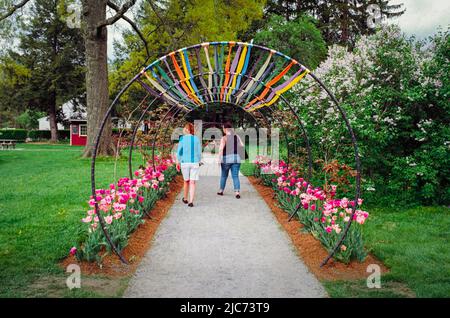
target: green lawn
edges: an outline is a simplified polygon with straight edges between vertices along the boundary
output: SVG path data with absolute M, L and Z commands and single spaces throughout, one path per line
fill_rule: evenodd
M 80 224 L 80 220 L 85 214 L 90 193 L 90 160 L 81 158 L 81 148 L 64 145 L 37 145 L 19 144 L 16 151 L 0 151 L 0 231 L 0 297 L 35 296 L 41 295 L 39 288 L 28 288 L 35 282 L 40 282 L 47 277 L 64 274 L 58 266 L 58 261 L 66 256 L 70 248 L 75 241 Z M 97 187 L 105 186 L 114 181 L 114 160 L 100 158 L 98 164 L 98 178 Z M 127 176 L 127 160 L 121 159 L 117 164 L 117 176 Z M 135 162 L 142 160 L 136 152 Z
M 65 257 L 76 238 L 81 218 L 85 213 L 90 192 L 90 160 L 81 158 L 81 149 L 64 145 L 21 145 L 17 151 L 0 151 L 0 262 L 0 297 L 45 296 L 81 297 L 88 296 L 120 296 L 127 283 L 127 279 L 113 280 L 103 277 L 84 278 L 86 288 L 70 292 L 64 285 L 66 275 L 58 266 L 58 261 Z M 370 207 L 371 215 L 364 229 L 366 245 L 371 252 L 391 268 L 391 272 L 382 277 L 382 289 L 370 290 L 363 281 L 324 283 L 331 297 L 405 297 L 409 296 L 430 297 L 450 297 L 450 209 L 443 207 L 427 207 L 387 209 Z M 103 187 L 114 181 L 114 159 L 100 159 L 98 163 L 98 187 Z M 118 160 L 117 177 L 127 175 L 127 160 Z M 242 164 L 242 172 L 249 175 L 253 168 L 251 164 Z M 142 162 L 137 152 L 134 159 L 136 166 Z
M 386 296 L 401 297 L 410 293 L 404 290 L 405 285 L 418 297 L 450 297 L 450 209 L 446 207 L 417 207 L 408 209 L 368 208 L 371 215 L 364 228 L 364 233 L 368 249 L 391 269 L 390 273 L 382 277 L 382 288 L 378 290 L 368 290 L 365 281 L 349 282 L 327 283 L 326 286 L 331 296 L 338 297 L 354 296 L 359 297 Z

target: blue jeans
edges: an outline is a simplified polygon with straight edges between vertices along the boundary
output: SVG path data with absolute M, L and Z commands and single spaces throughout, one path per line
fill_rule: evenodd
M 239 179 L 240 163 L 222 163 L 221 166 L 220 190 L 223 191 L 225 188 L 229 172 L 231 170 L 232 179 L 233 179 L 234 190 L 235 192 L 240 191 L 240 181 Z

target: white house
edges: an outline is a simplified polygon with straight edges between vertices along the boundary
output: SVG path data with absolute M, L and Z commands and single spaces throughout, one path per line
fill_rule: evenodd
M 63 104 L 62 109 L 63 114 L 65 119 L 68 120 L 72 118 L 85 118 L 87 113 L 83 110 L 75 112 L 73 109 L 73 103 L 70 101 Z M 50 130 L 50 125 L 48 115 L 47 117 L 43 117 L 39 119 L 38 118 L 39 126 L 39 130 Z M 59 123 L 57 124 L 58 130 L 64 130 L 65 127 L 61 124 Z

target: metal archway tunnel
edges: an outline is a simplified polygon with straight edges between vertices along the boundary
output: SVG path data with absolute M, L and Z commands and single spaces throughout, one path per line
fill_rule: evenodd
M 93 197 L 95 197 L 96 185 L 95 169 L 98 149 L 101 137 L 107 121 L 122 96 L 134 83 L 138 83 L 153 99 L 142 112 L 132 134 L 129 157 L 130 178 L 133 178 L 131 160 L 136 133 L 146 113 L 156 101 L 162 102 L 170 107 L 164 118 L 175 112 L 188 114 L 194 110 L 202 109 L 211 104 L 219 104 L 224 103 L 234 105 L 251 114 L 263 114 L 263 109 L 269 109 L 281 101 L 285 104 L 301 130 L 308 150 L 308 178 L 311 178 L 312 158 L 308 136 L 298 114 L 283 94 L 306 77 L 310 77 L 316 85 L 325 92 L 338 111 L 346 127 L 353 146 L 356 172 L 355 183 L 355 203 L 360 197 L 360 159 L 356 137 L 345 112 L 336 98 L 320 79 L 315 76 L 309 69 L 296 60 L 282 53 L 263 46 L 242 42 L 223 41 L 219 42 L 207 42 L 183 48 L 160 57 L 144 68 L 121 89 L 108 109 L 99 128 L 95 141 L 91 166 L 91 188 Z M 104 235 L 111 248 L 123 262 L 127 262 L 111 240 L 97 202 L 94 208 Z M 356 209 L 355 204 L 350 220 L 344 229 L 338 242 L 323 261 L 321 266 L 325 265 L 333 256 L 340 247 L 350 229 Z M 154 155 L 156 133 L 152 145 Z M 300 204 L 290 218 L 297 214 Z

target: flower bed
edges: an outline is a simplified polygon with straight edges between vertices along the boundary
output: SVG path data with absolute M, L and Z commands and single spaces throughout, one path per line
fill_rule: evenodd
M 297 215 L 304 228 L 322 243 L 329 252 L 334 247 L 340 238 L 342 231 L 350 220 L 353 209 L 356 205 L 356 211 L 353 218 L 354 221 L 340 249 L 334 256 L 337 260 L 347 263 L 354 259 L 362 262 L 367 255 L 363 243 L 361 228 L 370 214 L 361 209 L 362 199 L 355 202 L 346 198 L 336 199 L 336 186 L 332 186 L 326 191 L 319 187 L 315 187 L 299 176 L 297 171 L 283 161 L 272 163 L 268 157 L 259 156 L 253 161 L 259 169 L 255 169 L 255 176 L 261 179 L 265 185 L 273 188 L 281 208 L 290 214 L 294 213 L 296 209 L 300 205 Z
M 95 213 L 94 207 L 96 202 L 105 221 L 108 232 L 112 241 L 120 252 L 127 246 L 129 237 L 132 232 L 136 230 L 138 226 L 144 222 L 143 218 L 147 212 L 151 210 L 155 203 L 167 193 L 171 181 L 177 174 L 173 160 L 169 159 L 155 158 L 155 169 L 149 161 L 146 168 L 135 171 L 136 179 L 122 178 L 116 183 L 110 184 L 109 189 L 97 189 L 95 198 L 91 196 L 89 203 L 89 209 L 85 218 L 81 220 L 85 225 L 81 228 L 77 246 L 72 247 L 70 251 L 70 255 L 75 255 L 77 259 L 81 261 L 96 262 L 100 263 L 103 257 L 111 252 L 111 248 L 108 243 L 100 226 L 98 217 Z

